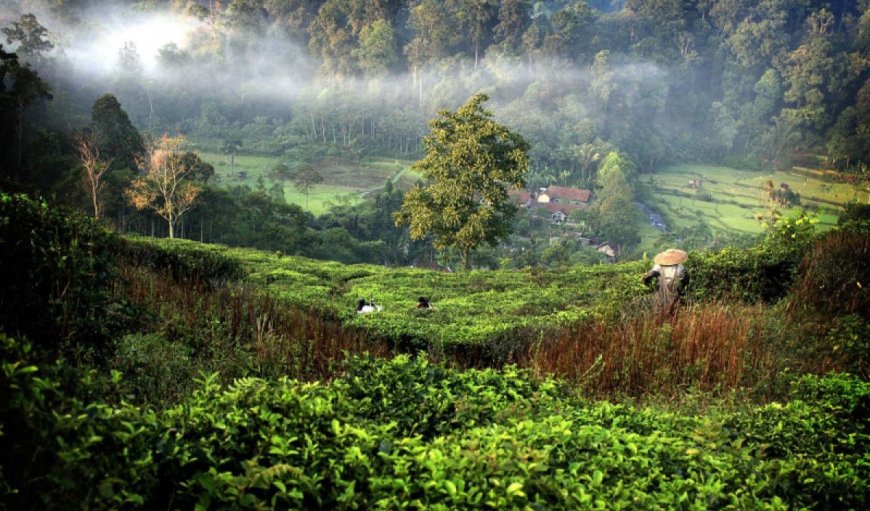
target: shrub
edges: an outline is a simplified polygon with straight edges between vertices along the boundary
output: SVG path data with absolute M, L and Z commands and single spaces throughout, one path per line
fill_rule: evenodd
M 178 281 L 185 280 L 204 283 L 216 287 L 228 281 L 239 279 L 246 275 L 238 259 L 226 255 L 216 247 L 179 239 L 170 239 L 159 240 L 140 238 L 127 238 L 121 245 L 121 257 L 129 264 L 146 267 L 156 271 L 165 271 Z
M 67 508 L 71 502 L 88 509 L 165 508 L 430 509 L 727 508 L 866 508 L 868 492 L 866 401 L 870 386 L 858 379 L 841 376 L 802 379 L 793 401 L 721 412 L 702 417 L 578 400 L 550 381 L 534 382 L 523 371 L 456 371 L 405 356 L 392 361 L 351 361 L 347 375 L 327 384 L 245 378 L 223 387 L 214 376 L 200 379 L 195 391 L 178 405 L 159 414 L 124 403 L 115 406 L 63 397 L 49 374 L 29 364 L 23 350 L 8 350 L 4 343 L 1 382 L 8 390 L 0 404 L 5 436 L 1 437 L 4 500 L 11 508 Z M 18 460 L 13 472 L 8 460 Z
M 698 300 L 708 300 L 735 299 L 750 303 L 761 301 L 769 303 L 785 297 L 796 277 L 801 254 L 801 246 L 769 241 L 753 248 L 737 249 L 726 248 L 715 252 L 692 252 L 685 264 L 690 273 L 690 284 L 688 288 L 688 298 Z
M 870 239 L 865 232 L 851 230 L 830 232 L 817 241 L 808 252 L 801 263 L 800 270 L 802 276 L 793 300 L 794 307 L 810 305 L 821 311 L 836 314 L 858 314 L 870 320 Z
M 0 194 L 0 272 L 3 282 L 0 286 L 0 325 L 9 333 L 24 335 L 53 356 L 64 346 L 104 358 L 109 348 L 108 339 L 123 326 L 123 304 L 114 300 L 113 291 L 117 237 L 92 220 L 74 212 L 49 207 L 45 202 L 22 195 Z
M 122 373 L 123 377 L 121 388 L 123 394 L 135 397 L 139 401 L 163 404 L 176 402 L 183 396 L 188 394 L 193 382 L 193 376 L 198 369 L 191 355 L 191 349 L 182 342 L 168 340 L 158 333 L 148 334 L 137 333 L 125 336 L 118 342 L 112 367 Z

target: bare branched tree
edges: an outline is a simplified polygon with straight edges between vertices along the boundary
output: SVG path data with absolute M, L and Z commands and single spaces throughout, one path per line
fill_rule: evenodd
M 100 156 L 100 151 L 96 141 L 94 134 L 82 132 L 76 137 L 75 141 L 80 161 L 85 169 L 84 180 L 83 184 L 92 201 L 95 218 L 99 219 L 102 206 L 102 192 L 105 187 L 105 183 L 102 178 L 111 166 L 111 160 L 107 161 L 102 160 Z
M 141 170 L 145 172 L 143 176 L 133 181 L 131 187 L 127 189 L 126 195 L 130 203 L 139 210 L 150 209 L 167 221 L 169 237 L 174 239 L 174 228 L 180 218 L 196 205 L 196 200 L 202 188 L 189 178 L 196 169 L 187 164 L 184 155 L 183 147 L 186 142 L 186 137 L 165 135 L 147 147 L 147 156 L 140 163 Z

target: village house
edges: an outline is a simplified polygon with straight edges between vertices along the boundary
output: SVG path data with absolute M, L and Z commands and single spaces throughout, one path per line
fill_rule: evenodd
M 590 201 L 592 192 L 591 190 L 557 186 L 551 186 L 538 194 L 536 201 L 540 204 L 554 204 L 580 206 L 575 209 L 585 209 Z
M 557 210 L 551 214 L 550 220 L 552 224 L 561 224 L 565 223 L 568 219 L 568 215 L 561 210 Z
M 604 254 L 609 262 L 615 262 L 618 251 L 618 245 L 609 242 L 605 242 L 605 243 L 598 245 L 596 249 L 598 252 Z

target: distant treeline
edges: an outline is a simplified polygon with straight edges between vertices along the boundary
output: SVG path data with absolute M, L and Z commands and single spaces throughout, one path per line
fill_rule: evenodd
M 156 134 L 178 130 L 217 149 L 225 138 L 242 140 L 242 151 L 296 154 L 306 144 L 328 144 L 359 154 L 417 156 L 427 121 L 439 107 L 455 107 L 480 89 L 490 94 L 496 115 L 532 143 L 532 184 L 579 184 L 593 180 L 598 157 L 614 150 L 631 157 L 643 172 L 669 161 L 704 160 L 753 167 L 784 167 L 796 152 L 820 154 L 840 167 L 855 167 L 870 161 L 868 137 L 860 135 L 870 128 L 870 16 L 867 1 L 777 0 L 638 0 L 618 1 L 366 0 L 289 1 L 235 0 L 224 2 L 136 2 L 140 13 L 169 11 L 193 24 L 186 45 L 167 44 L 154 55 L 141 55 L 132 41 L 121 48 L 114 75 L 83 88 L 72 85 L 74 73 L 62 72 L 83 65 L 58 57 L 51 74 L 53 88 L 63 92 L 68 109 L 83 111 L 109 86 L 139 127 Z M 51 2 L 53 15 L 66 21 L 64 37 L 74 46 L 79 29 L 91 21 L 104 23 L 99 10 L 86 10 L 81 2 Z M 142 61 L 156 56 L 156 70 L 144 72 Z

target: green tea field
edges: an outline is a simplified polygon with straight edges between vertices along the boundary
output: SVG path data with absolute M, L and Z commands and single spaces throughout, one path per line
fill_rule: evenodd
M 332 203 L 344 201 L 358 202 L 366 192 L 381 188 L 387 180 L 391 180 L 399 187 L 405 189 L 410 188 L 415 179 L 410 169 L 410 162 L 390 159 L 369 159 L 358 161 L 336 158 L 322 158 L 309 163 L 323 178 L 323 182 L 315 186 L 307 197 L 296 189 L 292 181 L 277 181 L 269 175 L 276 166 L 283 164 L 294 170 L 301 162 L 273 156 L 247 155 L 236 155 L 232 166 L 224 154 L 204 152 L 200 154 L 201 158 L 215 167 L 215 173 L 220 185 L 226 187 L 244 185 L 254 188 L 258 185 L 258 179 L 262 177 L 264 185 L 269 188 L 276 182 L 283 184 L 285 200 L 317 215 L 326 212 Z
M 747 233 L 757 233 L 763 230 L 754 215 L 763 211 L 767 202 L 766 182 L 771 181 L 777 190 L 784 184 L 793 192 L 800 194 L 801 200 L 800 206 L 817 214 L 820 229 L 825 230 L 836 224 L 838 213 L 846 202 L 854 200 L 863 201 L 867 199 L 853 186 L 844 182 L 837 182 L 834 175 L 812 170 L 796 168 L 786 172 L 780 171 L 772 173 L 751 171 L 715 166 L 684 164 L 663 168 L 653 175 L 643 178 L 648 186 L 650 205 L 664 215 L 671 229 L 691 225 L 700 219 L 708 223 L 714 230 Z M 693 180 L 700 180 L 700 187 L 692 187 L 689 183 Z M 783 212 L 787 214 L 798 208 L 790 208 Z

